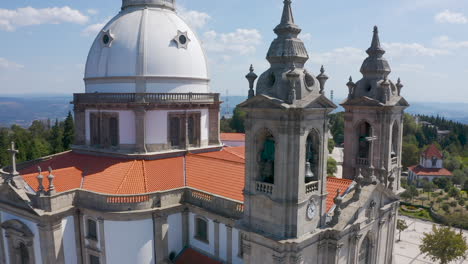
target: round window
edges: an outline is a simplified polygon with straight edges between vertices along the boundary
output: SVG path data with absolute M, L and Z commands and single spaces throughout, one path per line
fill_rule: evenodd
M 180 37 L 179 35 L 179 43 L 183 45 L 185 45 L 187 42 L 187 37 L 185 35 L 181 35 Z
M 102 39 L 102 40 L 105 45 L 109 44 L 110 40 L 110 38 L 108 34 L 105 34 Z

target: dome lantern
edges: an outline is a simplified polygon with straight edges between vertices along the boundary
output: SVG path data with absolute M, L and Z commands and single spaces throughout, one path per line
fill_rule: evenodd
M 122 9 L 124 9 L 128 7 L 139 6 L 146 6 L 155 7 L 166 8 L 171 10 L 175 10 L 175 0 L 123 0 L 122 3 Z

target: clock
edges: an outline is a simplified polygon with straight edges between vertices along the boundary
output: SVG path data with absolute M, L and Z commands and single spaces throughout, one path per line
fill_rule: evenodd
M 307 213 L 306 211 L 307 217 L 310 221 L 311 220 L 315 217 L 316 213 L 316 206 L 314 202 L 312 201 L 311 201 L 308 206 L 307 209 Z

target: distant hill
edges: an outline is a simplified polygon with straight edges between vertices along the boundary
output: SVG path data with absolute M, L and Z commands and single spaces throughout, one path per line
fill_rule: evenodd
M 53 120 L 57 118 L 60 120 L 64 119 L 69 111 L 74 108 L 69 102 L 73 100 L 71 96 L 45 96 L 17 97 L 0 97 L 0 126 L 10 126 L 16 124 L 27 127 L 35 120 L 45 120 L 49 119 Z M 412 114 L 435 115 L 443 116 L 448 119 L 463 123 L 468 125 L 468 103 L 422 102 L 410 102 L 412 106 L 406 110 Z M 221 98 L 224 102 L 221 111 L 221 115 L 228 116 L 232 115 L 232 112 L 236 105 L 246 100 L 246 96 L 231 96 L 227 97 L 223 96 Z M 335 98 L 335 103 L 338 104 L 343 100 Z M 344 111 L 340 106 L 336 111 Z

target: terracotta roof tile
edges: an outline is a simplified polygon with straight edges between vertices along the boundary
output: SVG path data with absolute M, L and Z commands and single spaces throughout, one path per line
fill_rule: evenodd
M 191 187 L 236 200 L 243 201 L 243 195 L 245 171 L 245 162 L 238 162 L 226 159 L 222 159 L 211 157 L 204 155 L 199 155 L 189 154 L 186 158 L 187 185 Z
M 351 185 L 353 181 L 348 179 L 344 179 L 332 177 L 327 177 L 327 190 L 328 194 L 326 204 L 327 202 L 327 212 L 333 207 L 334 203 L 334 199 L 339 188 L 341 195 L 343 195 Z
M 220 135 L 221 141 L 245 141 L 245 134 L 243 133 L 221 133 Z
M 225 151 L 238 155 L 240 157 L 245 160 L 245 146 L 240 146 L 236 147 L 228 147 L 224 148 Z
M 431 144 L 423 153 L 423 155 L 425 158 L 429 158 L 429 159 L 433 157 L 437 157 L 438 159 L 442 159 L 443 157 L 442 153 L 441 152 L 437 147 L 435 144 Z
M 425 168 L 419 165 L 415 165 L 408 168 L 410 170 L 414 173 L 419 176 L 452 176 L 452 173 L 446 169 L 444 168 Z
M 214 260 L 207 256 L 191 248 L 186 248 L 182 253 L 176 260 L 175 264 L 221 264 L 222 262 Z

